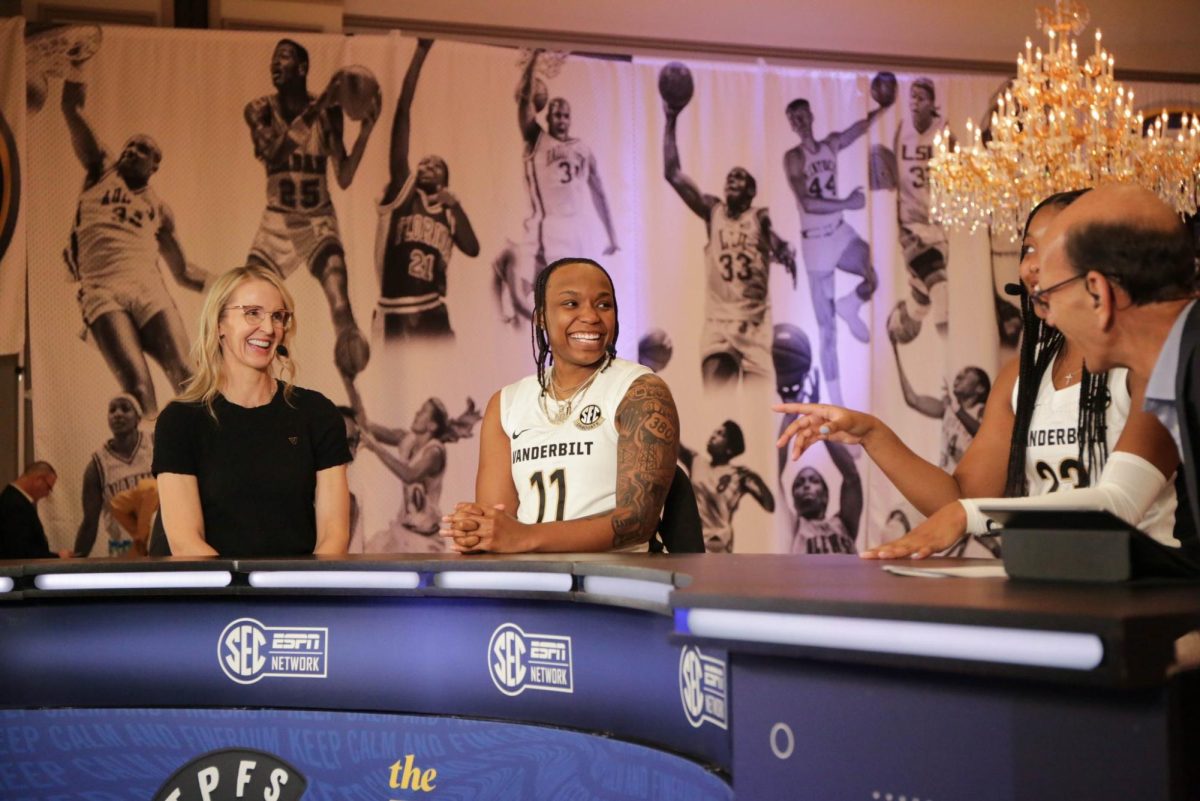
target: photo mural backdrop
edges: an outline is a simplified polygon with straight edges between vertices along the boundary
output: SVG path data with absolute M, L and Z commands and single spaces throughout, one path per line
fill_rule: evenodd
M 857 448 L 818 446 L 792 464 L 773 447 L 783 421 L 769 406 L 782 398 L 841 403 L 879 415 L 924 457 L 951 470 L 971 438 L 1000 360 L 1013 353 L 1012 305 L 996 289 L 1015 279 L 1017 245 L 943 231 L 928 221 L 927 164 L 933 133 L 985 117 L 1000 76 L 869 72 L 642 58 L 618 59 L 526 51 L 401 36 L 294 35 L 303 51 L 272 34 L 78 26 L 25 32 L 28 102 L 24 120 L 25 208 L 36 454 L 57 466 L 60 483 L 41 508 L 54 548 L 81 543 L 95 556 L 124 551 L 101 501 L 149 473 L 153 414 L 188 376 L 188 352 L 207 280 L 232 266 L 256 259 L 283 272 L 297 301 L 297 381 L 348 407 L 356 394 L 366 414 L 346 420 L 356 455 L 349 474 L 355 501 L 353 552 L 441 551 L 436 520 L 457 501 L 473 498 L 480 415 L 493 392 L 533 371 L 529 324 L 532 281 L 541 265 L 566 254 L 591 257 L 606 265 L 616 284 L 622 325 L 618 353 L 656 369 L 672 389 L 680 411 L 684 466 L 692 477 L 711 551 L 848 553 L 893 537 L 921 519 Z M 303 73 L 314 123 L 297 134 L 276 87 Z M 1195 86 L 1137 86 L 1141 102 L 1200 97 Z M 440 313 L 442 298 L 452 335 L 432 336 L 409 324 Z M 414 184 L 444 168 L 443 191 L 424 193 Z

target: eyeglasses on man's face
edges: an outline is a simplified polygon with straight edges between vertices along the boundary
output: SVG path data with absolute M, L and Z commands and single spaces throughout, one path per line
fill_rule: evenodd
M 1045 311 L 1049 311 L 1049 305 L 1046 299 L 1048 295 L 1059 290 L 1076 281 L 1086 277 L 1087 273 L 1081 273 L 1074 276 L 1054 284 L 1048 287 L 1036 289 L 1030 293 L 1029 298 L 1031 302 L 1040 308 Z
M 241 310 L 244 318 L 251 325 L 258 326 L 269 317 L 273 327 L 286 330 L 290 325 L 293 316 L 293 312 L 284 309 L 268 312 L 262 306 L 246 305 L 233 305 L 225 308 L 225 310 Z

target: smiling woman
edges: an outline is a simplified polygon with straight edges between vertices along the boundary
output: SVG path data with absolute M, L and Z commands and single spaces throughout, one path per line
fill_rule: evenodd
M 346 553 L 349 528 L 349 496 L 345 464 L 350 461 L 343 420 L 335 406 L 320 393 L 292 385 L 295 369 L 286 347 L 296 329 L 294 303 L 284 284 L 273 272 L 253 265 L 230 270 L 214 282 L 201 313 L 199 332 L 193 347 L 196 374 L 180 396 L 163 410 L 156 425 L 153 471 L 158 480 L 163 522 L 173 555 L 268 557 Z
M 678 457 L 678 415 L 668 386 L 646 368 L 615 357 L 618 330 L 617 302 L 611 279 L 599 263 L 570 257 L 550 264 L 536 279 L 532 333 L 537 372 L 497 392 L 489 402 L 483 422 L 475 501 L 458 504 L 455 513 L 444 518 L 442 532 L 459 552 L 497 552 L 643 550 L 656 530 Z

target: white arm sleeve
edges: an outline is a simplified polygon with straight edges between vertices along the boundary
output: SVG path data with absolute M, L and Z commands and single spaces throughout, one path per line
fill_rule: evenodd
M 1083 506 L 1112 513 L 1131 525 L 1137 526 L 1168 480 L 1160 471 L 1144 458 L 1130 452 L 1116 451 L 1108 458 L 1098 483 L 1094 486 L 1074 489 L 1028 498 L 1031 509 L 1077 508 Z M 967 534 L 983 534 L 989 530 L 989 520 L 980 509 L 980 505 L 996 499 L 961 499 L 967 517 Z

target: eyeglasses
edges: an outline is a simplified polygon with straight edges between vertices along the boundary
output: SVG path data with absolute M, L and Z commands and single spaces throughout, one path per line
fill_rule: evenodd
M 1059 282 L 1043 289 L 1037 289 L 1030 293 L 1029 300 L 1043 310 L 1048 310 L 1049 306 L 1046 296 L 1070 284 L 1075 281 L 1080 280 L 1086 277 L 1088 273 L 1080 273 L 1072 277 Z
M 227 310 L 240 309 L 247 323 L 256 326 L 261 324 L 265 318 L 269 317 L 273 326 L 280 329 L 288 329 L 293 316 L 293 312 L 286 310 L 277 310 L 269 313 L 261 306 L 233 305 L 224 308 Z

